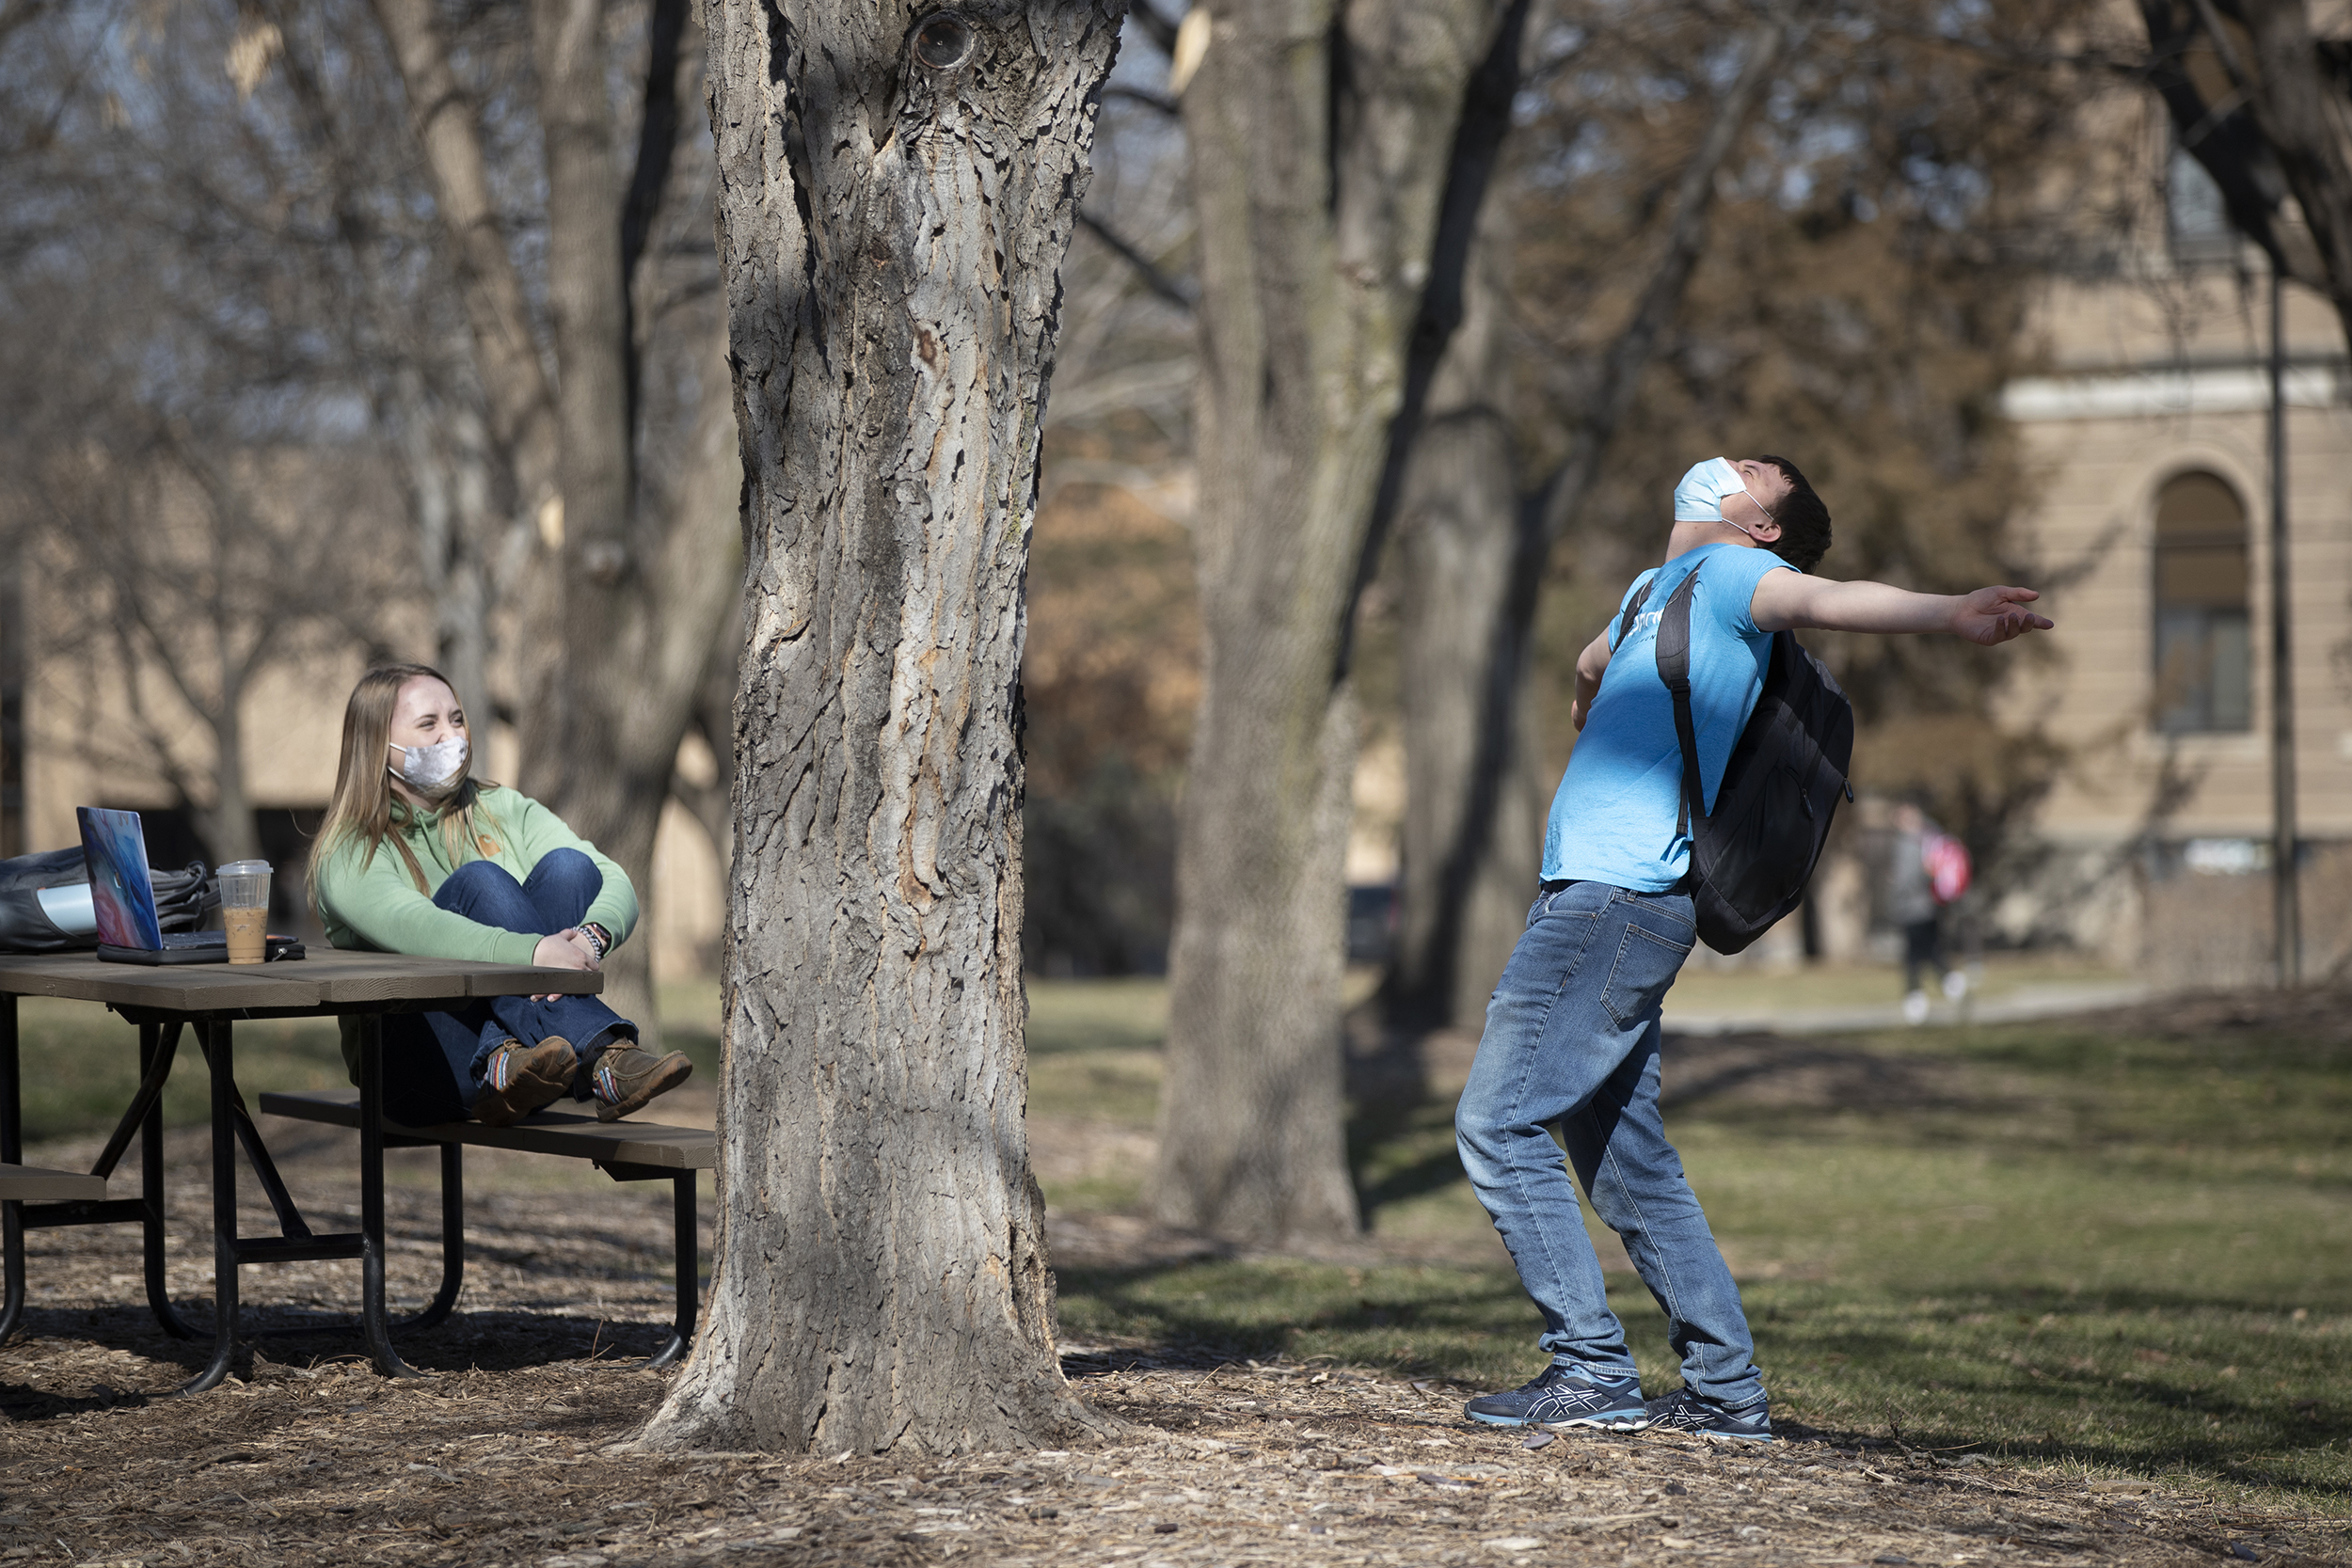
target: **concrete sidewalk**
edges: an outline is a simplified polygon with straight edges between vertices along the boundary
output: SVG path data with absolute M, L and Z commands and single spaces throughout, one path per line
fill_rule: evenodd
M 2030 1022 L 2140 1004 L 2158 994 L 2157 989 L 2141 980 L 2024 984 L 1982 998 L 1972 992 L 1956 1004 L 1934 994 L 1926 1027 Z M 1663 1010 L 1663 1026 L 1668 1031 L 1690 1035 L 1752 1033 L 1812 1034 L 1883 1030 L 1905 1027 L 1899 997 L 1879 1004 L 1804 1008 L 1708 1008 L 1677 1006 L 1670 997 Z

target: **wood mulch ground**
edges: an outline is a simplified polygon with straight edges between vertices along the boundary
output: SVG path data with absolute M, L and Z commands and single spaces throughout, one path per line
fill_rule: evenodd
M 661 1397 L 665 1377 L 642 1369 L 669 1310 L 667 1185 L 620 1188 L 558 1162 L 472 1152 L 468 1159 L 470 1270 L 460 1311 L 444 1327 L 402 1340 L 425 1380 L 388 1383 L 356 1357 L 356 1263 L 247 1269 L 247 1323 L 314 1332 L 261 1338 L 230 1384 L 193 1400 L 167 1396 L 204 1363 L 206 1348 L 167 1338 L 139 1307 L 137 1233 L 124 1227 L 32 1232 L 28 1323 L 0 1352 L 0 1563 L 475 1563 L 571 1568 L 674 1563 L 1279 1564 L 1628 1563 L 1713 1558 L 1743 1563 L 2075 1564 L 2340 1560 L 2341 1525 L 2243 1513 L 2199 1494 L 1912 1451 L 1883 1441 L 1796 1430 L 1769 1449 L 1652 1435 L 1525 1435 L 1463 1421 L 1464 1388 L 1313 1366 L 1231 1365 L 1144 1344 L 1065 1346 L 1064 1368 L 1088 1399 L 1132 1423 L 1126 1440 L 1087 1451 L 983 1454 L 957 1460 L 637 1453 L 627 1441 Z M 348 1134 L 265 1123 L 291 1182 L 320 1228 L 356 1227 L 356 1157 Z M 175 1135 L 171 1181 L 170 1288 L 195 1316 L 210 1294 L 209 1208 L 200 1136 Z M 390 1193 L 395 1297 L 417 1305 L 432 1289 L 437 1212 L 428 1154 L 412 1154 Z M 1172 1240 L 1099 1227 L 1071 1243 L 1159 1257 Z M 43 1163 L 85 1166 L 92 1148 L 52 1145 Z M 268 1211 L 250 1204 L 247 1233 L 270 1233 Z

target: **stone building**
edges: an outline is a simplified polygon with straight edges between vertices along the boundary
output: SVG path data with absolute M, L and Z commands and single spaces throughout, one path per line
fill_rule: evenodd
M 2042 574 L 2059 657 L 2046 667 L 2024 666 L 2006 701 L 2011 721 L 2035 722 L 2072 750 L 2072 762 L 2034 823 L 2044 872 L 1985 913 L 1998 931 L 2062 936 L 2177 982 L 2257 982 L 2271 971 L 2273 634 L 2270 278 L 2262 254 L 2233 236 L 2203 170 L 2176 150 L 2162 113 L 2145 104 L 2138 132 L 2123 140 L 2162 205 L 2120 245 L 2086 245 L 2086 265 L 2046 278 L 2033 316 L 2043 356 L 2040 372 L 2006 388 L 2004 410 L 2020 426 L 2040 483 L 2024 534 Z M 2287 603 L 2306 974 L 2331 969 L 2352 949 L 2352 377 L 2343 323 L 2326 300 L 2290 284 L 2282 297 Z

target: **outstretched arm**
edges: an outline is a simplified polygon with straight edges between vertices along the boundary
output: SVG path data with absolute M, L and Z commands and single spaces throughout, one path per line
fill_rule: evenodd
M 1881 633 L 1948 632 L 1981 645 L 1994 645 L 2036 630 L 2052 629 L 2054 623 L 2024 607 L 2039 599 L 2038 592 L 2022 587 L 1990 586 L 1963 595 L 1922 594 L 1870 581 L 1835 581 L 1775 569 L 1759 580 L 1751 599 L 1751 616 L 1761 630 L 1826 629 Z

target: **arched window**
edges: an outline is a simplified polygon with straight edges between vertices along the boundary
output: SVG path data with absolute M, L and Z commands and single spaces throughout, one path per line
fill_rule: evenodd
M 2209 472 L 2179 474 L 2161 488 L 2156 500 L 2153 546 L 2153 634 L 2156 729 L 2167 734 L 2245 731 L 2251 723 L 2248 522 L 2245 509 L 2232 486 Z

